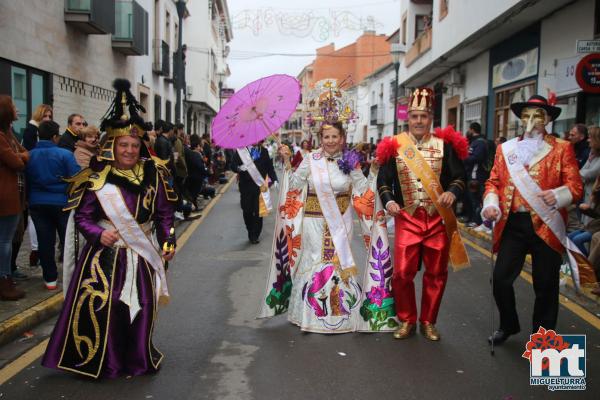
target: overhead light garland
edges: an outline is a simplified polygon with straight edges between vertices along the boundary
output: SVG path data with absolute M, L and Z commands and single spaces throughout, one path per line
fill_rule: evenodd
M 371 16 L 364 17 L 358 16 L 347 10 L 337 9 L 328 9 L 328 15 L 317 15 L 314 10 L 296 11 L 286 11 L 267 8 L 266 9 L 244 10 L 233 17 L 232 24 L 234 30 L 251 30 L 254 35 L 258 36 L 267 28 L 277 28 L 282 35 L 302 38 L 311 37 L 316 41 L 323 42 L 339 36 L 344 31 L 353 31 L 376 30 L 385 26 Z

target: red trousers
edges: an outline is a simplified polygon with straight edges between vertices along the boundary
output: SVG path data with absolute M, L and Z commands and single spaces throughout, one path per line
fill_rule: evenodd
M 403 210 L 395 219 L 395 256 L 392 286 L 397 316 L 403 322 L 416 323 L 417 313 L 415 294 L 414 279 L 421 261 L 423 261 L 425 271 L 423 275 L 420 322 L 436 323 L 438 313 L 448 276 L 449 242 L 442 219 L 439 215 L 429 216 L 424 208 L 418 207 L 412 216 Z

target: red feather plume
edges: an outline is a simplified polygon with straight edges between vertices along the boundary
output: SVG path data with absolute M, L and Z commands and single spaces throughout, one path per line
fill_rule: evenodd
M 391 137 L 386 137 L 377 145 L 376 154 L 378 164 L 382 165 L 386 164 L 389 159 L 396 156 L 398 151 L 399 145 L 397 141 L 393 136 Z
M 435 128 L 435 135 L 451 145 L 454 149 L 460 159 L 463 160 L 467 158 L 468 154 L 468 149 L 469 145 L 467 139 L 459 132 L 455 131 L 453 126 L 450 125 L 445 128 Z

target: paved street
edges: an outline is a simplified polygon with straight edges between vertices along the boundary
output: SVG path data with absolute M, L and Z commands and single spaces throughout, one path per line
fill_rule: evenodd
M 70 374 L 42 368 L 37 359 L 0 387 L 0 398 L 5 399 L 274 399 L 326 399 L 333 398 L 410 399 L 414 398 L 499 399 L 543 398 L 598 398 L 600 384 L 594 379 L 600 366 L 600 332 L 568 310 L 561 306 L 558 333 L 587 333 L 587 389 L 584 393 L 548 392 L 545 387 L 529 387 L 529 363 L 521 357 L 527 339 L 525 331 L 513 338 L 491 356 L 485 339 L 489 333 L 489 309 L 487 259 L 475 251 L 469 251 L 475 267 L 459 273 L 451 273 L 438 325 L 443 336 L 441 342 L 433 343 L 418 335 L 405 341 L 395 341 L 390 334 L 350 334 L 331 336 L 303 333 L 281 316 L 271 320 L 261 321 L 254 319 L 264 284 L 273 218 L 267 219 L 260 245 L 251 245 L 247 241 L 238 204 L 239 194 L 234 184 L 183 246 L 170 273 L 172 303 L 161 310 L 154 342 L 165 355 L 162 370 L 155 375 L 98 382 Z M 532 287 L 520 278 L 516 285 L 522 325 L 527 327 L 532 305 Z M 355 252 L 365 259 L 356 236 L 354 242 Z

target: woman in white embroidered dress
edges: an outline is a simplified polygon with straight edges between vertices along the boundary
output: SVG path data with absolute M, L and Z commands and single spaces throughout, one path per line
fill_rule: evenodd
M 361 197 L 368 189 L 369 181 L 363 174 L 360 168 L 358 153 L 343 151 L 345 144 L 345 130 L 340 122 L 322 126 L 319 132 L 322 147 L 306 156 L 296 170 L 289 173 L 287 201 L 279 210 L 293 215 L 293 210 L 285 209 L 291 207 L 290 197 L 305 198 L 302 208 L 303 216 L 292 218 L 293 224 L 288 227 L 288 244 L 290 256 L 291 294 L 289 301 L 288 319 L 305 331 L 325 333 L 341 333 L 355 331 L 358 323 L 361 294 L 361 289 L 357 282 L 358 269 L 355 264 L 350 267 L 342 268 L 328 225 L 321 209 L 321 204 L 317 195 L 311 165 L 325 158 L 330 186 L 336 198 L 335 204 L 342 214 L 348 242 L 352 240 L 352 217 L 349 209 L 353 202 L 358 206 L 360 211 Z M 291 155 L 289 150 L 284 146 L 280 152 L 287 166 Z M 300 233 L 294 237 L 294 232 Z M 295 240 L 299 235 L 301 240 Z M 298 223 L 302 226 L 293 226 Z

